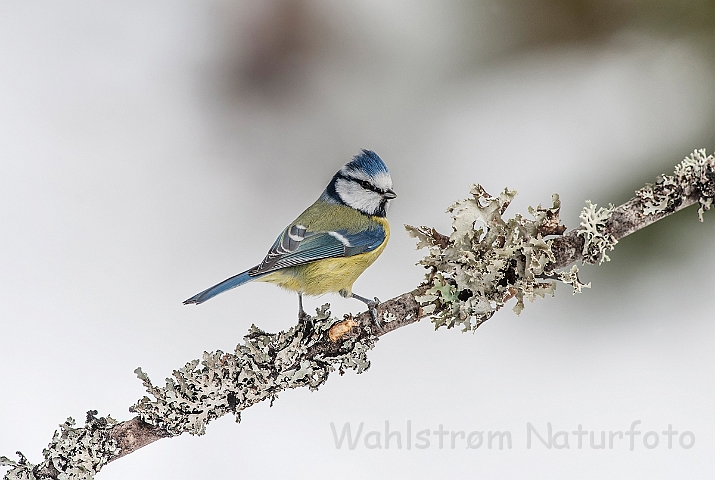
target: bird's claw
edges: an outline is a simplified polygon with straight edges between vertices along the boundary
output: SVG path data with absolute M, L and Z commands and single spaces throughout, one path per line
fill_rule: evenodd
M 371 316 L 375 324 L 378 328 L 380 332 L 384 332 L 381 324 L 379 320 L 376 308 L 380 303 L 379 297 L 374 297 L 374 300 L 367 303 Z
M 313 318 L 304 311 L 302 309 L 298 314 L 298 319 L 299 323 L 306 323 L 310 326 L 314 325 L 313 324 Z

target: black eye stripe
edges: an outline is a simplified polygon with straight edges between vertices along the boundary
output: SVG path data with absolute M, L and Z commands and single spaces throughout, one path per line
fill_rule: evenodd
M 352 180 L 357 183 L 362 187 L 365 189 L 373 191 L 377 193 L 384 193 L 379 189 L 366 180 L 362 180 L 354 178 L 349 178 Z
M 368 181 L 360 179 L 347 175 L 345 175 L 340 172 L 335 177 L 341 179 L 354 182 L 360 185 L 362 188 L 381 194 L 381 195 L 385 193 L 385 191 L 375 186 Z

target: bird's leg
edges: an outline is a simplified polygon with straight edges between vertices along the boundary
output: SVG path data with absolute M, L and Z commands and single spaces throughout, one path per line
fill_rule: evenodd
M 302 297 L 302 293 L 298 292 L 299 303 L 299 307 L 298 318 L 299 322 L 306 322 L 311 320 L 311 317 L 304 311 L 303 306 Z
M 350 297 L 357 299 L 361 301 L 367 305 L 371 314 L 373 320 L 376 325 L 381 332 L 384 331 L 378 318 L 376 307 L 380 304 L 380 300 L 376 297 L 374 297 L 374 300 L 368 300 L 368 299 L 353 293 L 350 293 Z

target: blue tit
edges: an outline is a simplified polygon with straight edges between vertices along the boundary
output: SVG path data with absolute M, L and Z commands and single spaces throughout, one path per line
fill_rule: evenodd
M 302 298 L 304 294 L 314 296 L 332 292 L 360 300 L 368 306 L 377 324 L 376 307 L 379 302 L 377 298 L 369 300 L 352 292 L 353 283 L 377 258 L 386 247 L 389 237 L 389 226 L 386 216 L 391 199 L 396 198 L 388 168 L 374 151 L 364 150 L 337 172 L 319 198 L 283 230 L 260 264 L 225 280 L 187 299 L 183 304 L 200 304 L 221 293 L 254 280 L 273 283 L 285 289 L 297 292 L 299 301 L 299 321 L 309 318 L 303 309 Z

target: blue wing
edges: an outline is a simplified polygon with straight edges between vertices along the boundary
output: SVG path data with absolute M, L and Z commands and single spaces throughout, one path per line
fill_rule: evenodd
M 301 265 L 327 258 L 346 257 L 372 251 L 381 245 L 385 239 L 385 232 L 382 226 L 376 223 L 374 227 L 355 233 L 351 233 L 345 230 L 339 230 L 324 232 L 312 232 L 300 225 L 291 225 L 279 236 L 263 261 L 248 272 L 250 276 L 263 275 L 284 268 Z
M 311 232 L 301 225 L 292 225 L 285 229 L 275 242 L 265 258 L 258 266 L 227 279 L 220 283 L 209 288 L 186 300 L 183 304 L 199 304 L 227 290 L 234 288 L 264 275 L 280 269 L 304 264 L 327 258 L 346 257 L 372 251 L 385 241 L 385 231 L 379 223 L 373 227 L 357 233 L 350 233 L 345 230 L 339 230 L 324 232 Z

